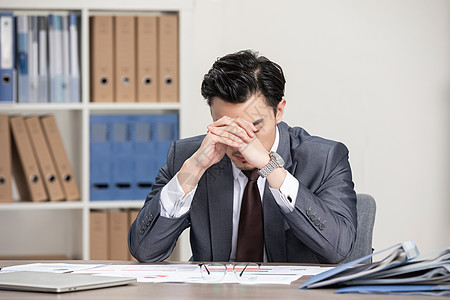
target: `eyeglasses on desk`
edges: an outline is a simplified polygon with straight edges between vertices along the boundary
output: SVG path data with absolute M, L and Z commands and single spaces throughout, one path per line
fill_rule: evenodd
M 202 277 L 205 280 L 213 282 L 218 282 L 222 281 L 225 276 L 228 272 L 232 270 L 237 280 L 241 282 L 248 282 L 255 281 L 258 277 L 260 270 L 261 264 L 257 263 L 243 263 L 233 264 L 211 263 L 200 263 L 199 265 Z

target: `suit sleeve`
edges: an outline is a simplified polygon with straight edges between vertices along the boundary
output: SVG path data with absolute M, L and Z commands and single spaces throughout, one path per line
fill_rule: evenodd
M 156 179 L 156 182 L 151 191 L 147 196 L 145 202 L 136 219 L 131 226 L 128 235 L 128 241 L 130 252 L 135 258 L 141 262 L 156 262 L 165 260 L 172 252 L 180 235 L 189 225 L 189 212 L 177 218 L 168 218 L 161 216 L 161 212 L 160 197 L 162 188 L 171 180 L 176 173 L 173 162 L 175 154 L 176 143 L 172 143 L 168 153 L 166 164 L 160 170 Z
M 300 181 L 294 210 L 289 213 L 284 213 L 286 220 L 296 236 L 313 252 L 321 263 L 338 263 L 349 255 L 356 237 L 356 197 L 348 156 L 348 150 L 342 143 L 336 143 L 329 150 L 318 187 L 312 191 Z

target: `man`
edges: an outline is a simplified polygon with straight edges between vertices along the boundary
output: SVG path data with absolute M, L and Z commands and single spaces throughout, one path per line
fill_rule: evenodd
M 129 248 L 134 257 L 143 262 L 162 261 L 170 255 L 183 229 L 190 227 L 190 242 L 194 261 L 247 261 L 329 263 L 338 263 L 349 255 L 356 236 L 356 201 L 347 149 L 343 144 L 311 136 L 303 128 L 289 126 L 282 121 L 286 101 L 283 97 L 285 81 L 281 67 L 266 58 L 251 51 L 242 51 L 219 58 L 204 77 L 201 92 L 210 107 L 213 122 L 208 127 L 207 134 L 177 141 L 172 144 L 168 153 L 166 164 L 161 168 L 155 183 L 129 233 Z

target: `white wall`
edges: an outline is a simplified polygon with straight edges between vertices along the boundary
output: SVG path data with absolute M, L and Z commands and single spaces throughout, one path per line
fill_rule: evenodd
M 291 125 L 301 126 L 312 134 L 342 141 L 349 147 L 356 192 L 373 194 L 378 206 L 374 235 L 374 248 L 379 249 L 404 240 L 414 239 L 423 253 L 450 245 L 450 158 L 450 101 L 450 0 L 364 0 L 297 0 L 196 0 L 193 14 L 195 18 L 193 43 L 195 62 L 193 93 L 199 96 L 192 110 L 197 112 L 192 118 L 192 127 L 184 131 L 187 136 L 205 132 L 206 126 L 210 121 L 209 111 L 200 94 L 201 79 L 217 57 L 242 49 L 253 49 L 282 65 L 287 79 L 286 92 L 287 102 L 285 120 Z

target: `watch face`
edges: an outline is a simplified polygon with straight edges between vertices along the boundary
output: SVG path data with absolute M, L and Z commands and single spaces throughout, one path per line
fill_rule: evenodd
M 272 156 L 279 167 L 280 166 L 284 166 L 284 162 L 285 163 L 283 159 L 278 153 L 274 152 L 273 151 Z

